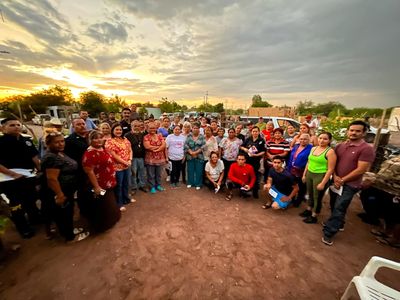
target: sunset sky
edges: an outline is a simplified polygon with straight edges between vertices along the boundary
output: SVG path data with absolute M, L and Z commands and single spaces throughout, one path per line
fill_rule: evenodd
M 159 101 L 163 96 L 180 104 L 195 105 L 202 103 L 207 90 L 210 103 L 224 102 L 228 107 L 243 108 L 249 105 L 252 95 L 259 94 L 273 104 L 294 106 L 298 102 L 306 99 L 316 102 L 339 101 L 347 106 L 388 107 L 400 104 L 400 1 L 394 0 L 377 1 L 373 0 L 276 1 L 180 0 L 36 0 L 32 1 L 2 0 L 0 6 L 2 17 L 0 21 L 0 50 L 11 53 L 0 53 L 0 98 L 9 95 L 25 93 L 57 84 L 71 89 L 75 96 L 86 90 L 94 90 L 109 96 L 117 94 L 128 101 Z

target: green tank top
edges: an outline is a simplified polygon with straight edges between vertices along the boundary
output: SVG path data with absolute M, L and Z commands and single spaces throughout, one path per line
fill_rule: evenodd
M 308 170 L 313 173 L 318 173 L 318 174 L 322 173 L 326 173 L 328 169 L 328 161 L 326 157 L 326 153 L 332 148 L 328 147 L 321 154 L 317 156 L 313 154 L 316 148 L 313 151 L 309 156 L 308 159 Z

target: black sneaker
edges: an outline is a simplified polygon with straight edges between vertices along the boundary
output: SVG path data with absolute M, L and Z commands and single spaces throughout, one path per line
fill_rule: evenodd
M 303 222 L 309 224 L 313 224 L 317 223 L 318 219 L 317 221 L 317 217 L 311 216 L 309 216 L 303 220 Z
M 321 240 L 323 243 L 329 246 L 332 246 L 333 245 L 333 241 L 329 238 L 324 235 Z
M 342 232 L 346 229 L 344 229 L 344 225 L 342 225 L 339 229 L 340 232 Z M 321 224 L 324 228 L 326 225 L 327 224 L 323 221 L 322 220 Z
M 303 212 L 299 214 L 299 216 L 304 217 L 308 217 L 312 215 L 312 211 L 310 210 L 304 210 Z

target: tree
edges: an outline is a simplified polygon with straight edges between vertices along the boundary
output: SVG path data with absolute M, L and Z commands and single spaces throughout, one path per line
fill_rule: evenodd
M 267 101 L 263 101 L 261 96 L 259 95 L 254 95 L 252 98 L 252 103 L 251 107 L 272 107 L 272 105 Z
M 297 104 L 296 108 L 299 115 L 305 115 L 311 112 L 312 108 L 314 107 L 314 103 L 313 102 L 309 100 L 304 100 L 306 101 L 301 101 Z
M 127 107 L 127 103 L 117 95 L 114 95 L 116 96 L 110 98 L 104 103 L 105 107 L 105 111 L 110 112 L 117 112 L 122 111 L 123 107 Z
M 170 101 L 166 98 L 162 98 L 162 99 L 158 105 L 158 106 L 162 112 L 173 113 L 173 112 L 177 112 L 182 110 L 182 108 L 179 104 L 174 101 Z
M 105 97 L 102 95 L 94 91 L 87 91 L 89 92 L 84 92 L 80 94 L 81 108 L 81 110 L 87 110 L 92 116 L 94 115 L 98 115 L 101 111 L 106 111 L 105 102 Z
M 141 106 L 138 111 L 139 116 L 142 118 L 144 118 L 147 114 L 147 110 L 145 106 Z

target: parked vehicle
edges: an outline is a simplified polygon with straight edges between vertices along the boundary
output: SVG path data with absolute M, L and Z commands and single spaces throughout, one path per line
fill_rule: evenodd
M 33 124 L 38 125 L 44 125 L 42 124 L 46 121 L 50 121 L 51 117 L 49 114 L 36 114 L 32 120 Z
M 263 116 L 264 122 L 266 123 L 270 121 L 272 121 L 274 125 L 274 128 L 279 128 L 277 127 L 285 128 L 289 125 L 291 125 L 295 127 L 296 131 L 300 131 L 299 130 L 301 124 L 297 121 L 293 119 L 284 117 Z M 240 120 L 245 124 L 250 121 L 254 124 L 258 123 L 259 117 L 253 116 L 240 116 Z

